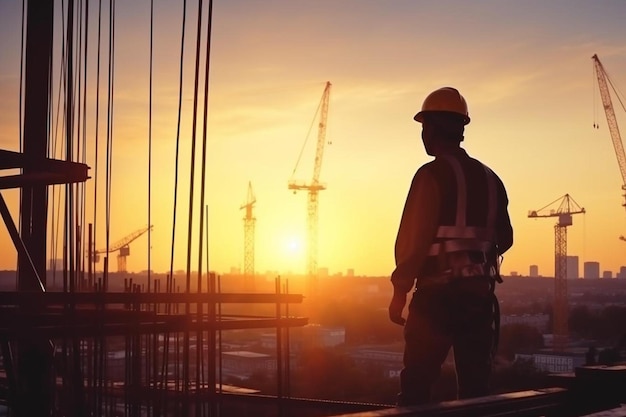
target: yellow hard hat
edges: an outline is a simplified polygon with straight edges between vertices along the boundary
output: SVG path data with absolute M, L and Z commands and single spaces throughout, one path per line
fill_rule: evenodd
M 468 112 L 468 106 L 463 96 L 455 88 L 449 87 L 443 87 L 434 91 L 427 96 L 424 101 L 420 112 L 419 112 L 414 116 L 414 120 L 423 123 L 423 117 L 425 112 L 450 112 L 459 114 L 463 116 L 463 120 L 465 125 L 471 121 Z

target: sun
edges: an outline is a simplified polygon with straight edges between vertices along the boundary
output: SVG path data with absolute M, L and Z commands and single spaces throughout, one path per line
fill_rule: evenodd
M 284 272 L 303 273 L 305 266 L 305 252 L 306 250 L 304 237 L 293 234 L 288 234 L 281 239 L 280 248 L 280 259 L 279 263 Z
M 284 254 L 292 256 L 299 256 L 303 255 L 304 251 L 304 241 L 301 237 L 297 236 L 287 236 L 284 241 Z

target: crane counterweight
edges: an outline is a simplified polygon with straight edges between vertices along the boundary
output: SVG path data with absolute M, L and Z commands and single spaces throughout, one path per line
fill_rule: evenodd
M 127 272 L 126 259 L 130 254 L 130 244 L 148 231 L 153 229 L 153 225 L 139 229 L 133 232 L 106 248 L 97 249 L 92 252 L 92 258 L 90 261 L 98 262 L 101 254 L 102 255 L 118 252 L 117 258 L 118 264 L 117 272 L 123 273 Z

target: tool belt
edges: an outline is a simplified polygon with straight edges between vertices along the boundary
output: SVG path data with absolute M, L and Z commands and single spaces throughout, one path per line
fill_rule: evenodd
M 427 284 L 445 284 L 456 281 L 464 280 L 467 278 L 486 278 L 487 281 L 500 280 L 496 261 L 492 254 L 481 251 L 459 251 L 457 252 L 443 253 L 431 258 L 430 266 L 418 280 L 419 283 Z
M 488 276 L 490 275 L 490 267 L 486 253 L 477 251 L 467 252 L 461 252 L 445 253 L 445 262 L 448 267 L 441 271 L 444 275 L 448 275 L 456 277 L 465 277 Z

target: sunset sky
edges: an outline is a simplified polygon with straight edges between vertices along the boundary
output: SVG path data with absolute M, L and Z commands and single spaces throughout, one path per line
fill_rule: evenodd
M 306 192 L 293 193 L 286 188 L 289 179 L 311 180 L 317 128 L 307 136 L 326 82 L 332 82 L 326 144 L 321 175 L 328 188 L 320 193 L 318 264 L 336 274 L 352 267 L 357 275 L 387 275 L 394 269 L 393 246 L 405 197 L 415 170 L 430 159 L 421 146 L 420 125 L 412 120 L 427 93 L 442 86 L 456 86 L 467 99 L 472 122 L 466 128 L 464 148 L 499 173 L 508 191 L 516 243 L 504 257 L 503 272 L 528 274 L 529 264 L 538 264 L 541 276 L 554 275 L 554 219 L 528 219 L 527 214 L 569 193 L 588 213 L 574 216 L 574 225 L 568 229 L 568 253 L 586 261 L 600 261 L 601 270 L 617 270 L 626 263 L 626 243 L 618 238 L 626 233 L 626 214 L 620 173 L 592 68 L 592 54 L 598 54 L 616 87 L 626 90 L 626 2 L 621 0 L 483 1 L 350 0 L 216 0 L 213 6 L 206 200 L 209 213 L 209 263 L 212 270 L 227 272 L 233 267 L 243 268 L 243 209 L 249 180 L 256 194 L 256 271 L 305 272 Z M 148 223 L 148 123 L 150 0 L 116 1 L 115 125 L 110 244 Z M 153 107 L 151 268 L 159 273 L 169 269 L 172 218 L 182 1 L 155 0 L 154 101 Z M 0 145 L 1 149 L 19 150 L 19 68 L 21 1 L 0 1 Z M 181 137 L 175 269 L 185 269 L 189 180 L 196 2 L 188 2 Z M 95 43 L 89 47 L 88 163 L 94 177 L 95 87 Z M 128 270 L 139 271 L 147 268 L 148 239 L 144 236 L 131 245 Z M 0 269 L 15 269 L 15 254 L 5 227 L 0 228 Z M 104 206 L 98 208 L 96 247 L 104 247 Z M 97 2 L 90 2 L 90 42 L 96 38 Z M 93 222 L 93 179 L 87 183 L 87 222 Z M 613 102 L 622 133 L 626 131 L 626 113 L 614 95 Z M 1 191 L 17 220 L 16 190 Z M 202 112 L 200 108 L 196 170 L 201 162 Z M 101 76 L 101 111 L 106 105 L 106 75 Z M 194 204 L 194 229 L 198 230 L 199 203 Z M 98 205 L 104 202 L 103 190 L 99 190 Z M 101 138 L 106 130 L 101 112 Z M 55 55 L 55 75 L 60 57 Z M 302 158 L 294 171 L 302 147 Z M 199 181 L 194 192 L 199 197 Z

